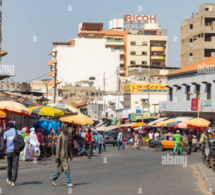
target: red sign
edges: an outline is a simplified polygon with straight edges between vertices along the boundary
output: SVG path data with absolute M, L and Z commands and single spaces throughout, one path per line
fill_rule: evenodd
M 198 99 L 196 98 L 192 98 L 191 105 L 191 111 L 197 111 L 198 109 Z
M 128 22 L 139 22 L 152 23 L 156 23 L 156 16 L 142 15 L 125 15 L 125 21 Z

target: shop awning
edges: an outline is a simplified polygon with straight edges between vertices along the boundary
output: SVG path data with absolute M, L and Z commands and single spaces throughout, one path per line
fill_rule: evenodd
M 135 123 L 126 123 L 128 124 L 123 124 L 118 127 L 130 127 Z
M 164 117 L 160 118 L 149 123 L 148 122 L 149 127 L 151 125 L 153 125 L 159 122 L 164 121 L 170 118 L 168 117 Z
M 111 131 L 119 128 L 119 126 L 110 126 L 106 127 L 107 132 L 108 131 Z

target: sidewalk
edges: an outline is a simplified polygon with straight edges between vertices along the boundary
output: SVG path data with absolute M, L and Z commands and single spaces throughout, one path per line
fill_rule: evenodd
M 215 171 L 212 170 L 202 163 L 197 163 L 197 167 L 199 170 L 205 183 L 206 187 L 209 193 L 210 192 L 211 194 L 215 194 Z

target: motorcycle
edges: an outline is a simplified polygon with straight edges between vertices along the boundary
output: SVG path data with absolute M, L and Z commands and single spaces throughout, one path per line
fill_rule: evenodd
M 215 139 L 213 138 L 209 140 L 210 151 L 209 158 L 210 165 L 215 172 Z
M 206 141 L 205 144 L 205 146 L 202 146 L 202 156 L 203 162 L 207 167 L 211 168 L 210 160 L 211 154 L 211 150 L 209 141 Z
M 190 155 L 192 150 L 192 146 L 191 146 L 187 143 L 186 142 L 182 142 L 182 151 L 186 151 L 188 155 Z M 177 154 L 180 155 L 180 151 L 178 146 L 177 149 Z

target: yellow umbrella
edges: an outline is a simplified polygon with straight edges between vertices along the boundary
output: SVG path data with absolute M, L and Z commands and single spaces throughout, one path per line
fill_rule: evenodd
M 11 101 L 1 101 L 0 104 L 0 109 L 4 111 L 9 113 L 13 113 L 24 116 L 29 116 L 31 113 L 24 105 L 17 102 Z
M 60 117 L 60 121 L 72 123 L 82 125 L 87 125 L 95 123 L 88 117 L 84 115 L 79 112 L 77 115 L 64 116 Z
M 6 112 L 2 110 L 0 110 L 0 118 L 6 118 Z
M 32 113 L 40 115 L 53 116 L 57 116 L 62 115 L 65 113 L 61 110 L 57 109 L 46 106 L 36 106 L 34 107 L 28 107 L 28 111 L 29 109 Z
M 187 125 L 198 127 L 204 127 L 202 128 L 206 127 L 209 127 L 211 123 L 211 122 L 205 119 L 201 118 L 195 118 L 193 119 L 192 119 L 186 122 Z
M 138 122 L 140 123 L 135 123 L 131 126 L 132 128 L 136 127 L 140 127 L 141 126 L 146 125 L 146 123 Z
M 156 125 L 157 127 L 166 126 L 167 126 L 168 123 L 176 122 L 178 120 L 174 119 L 169 119 L 171 120 L 157 122 Z

